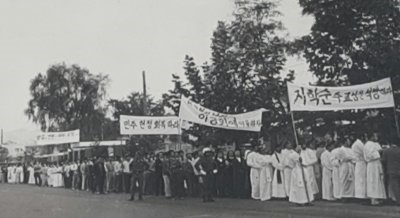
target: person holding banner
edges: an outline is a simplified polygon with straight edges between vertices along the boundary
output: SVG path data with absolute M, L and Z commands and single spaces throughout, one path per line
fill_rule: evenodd
M 314 199 L 314 195 L 311 190 L 312 190 L 312 185 L 306 180 L 307 176 L 305 174 L 306 172 L 303 167 L 302 159 L 299 153 L 293 151 L 288 157 L 289 166 L 293 166 L 291 174 L 291 181 L 289 197 L 289 202 L 296 204 L 298 206 L 311 205 L 311 203 Z
M 319 192 L 318 187 L 318 183 L 317 185 L 314 169 L 314 165 L 317 164 L 318 160 L 316 155 L 316 151 L 311 149 L 304 144 L 301 147 L 300 155 L 304 169 L 306 178 L 305 178 L 307 183 L 311 185 L 311 189 L 308 190 L 314 195 L 315 195 Z M 312 142 L 311 138 L 308 142 L 308 144 L 312 143 Z
M 371 201 L 371 205 L 374 206 L 379 205 L 383 199 L 386 199 L 386 193 L 383 176 L 383 170 L 380 158 L 381 158 L 380 152 L 382 149 L 378 141 L 378 136 L 376 132 L 369 133 L 369 138 L 364 147 L 364 157 L 367 163 L 367 196 Z

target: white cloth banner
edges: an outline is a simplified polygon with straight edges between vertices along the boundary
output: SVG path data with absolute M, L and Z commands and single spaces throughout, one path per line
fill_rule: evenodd
M 239 114 L 225 114 L 214 111 L 206 108 L 192 101 L 185 97 L 182 96 L 180 106 L 179 118 L 183 120 L 208 126 L 217 128 L 221 128 L 235 130 L 239 130 L 259 132 L 262 126 L 262 112 L 267 111 L 264 109 L 259 109 L 255 111 Z
M 151 116 L 134 116 L 120 115 L 120 131 L 121 135 L 176 135 L 180 133 L 179 124 L 179 118 L 175 116 L 169 116 L 171 117 L 163 116 L 159 117 Z
M 351 86 L 335 87 L 312 86 L 300 85 L 289 83 L 287 83 L 291 111 L 320 111 L 339 110 L 358 109 L 381 108 L 394 107 L 394 100 L 390 77 L 381 80 L 369 83 Z
M 80 141 L 80 130 L 72 130 L 74 131 L 60 132 L 48 132 L 39 134 L 36 138 L 36 144 L 37 146 L 48 145 L 63 144 L 72 143 L 76 143 Z

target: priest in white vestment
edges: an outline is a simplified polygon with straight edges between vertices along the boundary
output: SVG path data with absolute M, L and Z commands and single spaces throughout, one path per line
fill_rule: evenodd
M 311 191 L 312 194 L 316 194 L 319 192 L 314 170 L 314 165 L 317 164 L 318 160 L 316 155 L 316 151 L 309 148 L 305 146 L 302 146 L 302 150 L 300 152 L 300 156 L 302 160 L 302 163 L 306 172 L 307 177 L 306 179 L 308 184 L 309 182 L 312 188 Z
M 270 155 L 266 154 L 261 154 L 260 163 L 261 167 L 260 178 L 260 199 L 261 201 L 265 201 L 271 199 L 272 195 L 272 185 L 273 173 L 272 160 Z
M 296 152 L 293 148 L 293 144 L 289 142 L 286 145 L 286 149 L 283 149 L 282 152 L 282 162 L 284 169 L 283 168 L 284 174 L 284 181 L 285 191 L 287 195 L 288 198 L 290 193 L 291 179 L 292 169 L 295 168 L 294 162 L 289 161 L 289 156 L 294 153 L 296 153 Z
M 326 150 L 322 153 L 321 157 L 322 173 L 322 199 L 326 200 L 331 201 L 335 200 L 333 193 L 333 183 L 332 176 L 333 170 L 332 157 L 331 159 L 332 154 L 331 152 L 334 145 L 332 142 L 331 144 L 327 145 L 327 146 Z
M 285 189 L 284 180 L 284 173 L 283 156 L 281 151 L 282 151 L 281 147 L 277 146 L 275 152 L 271 155 L 272 161 L 272 166 L 274 167 L 274 171 L 272 185 L 272 197 L 275 198 L 286 198 L 287 196 Z
M 341 188 L 341 198 L 354 198 L 355 189 L 355 185 L 354 174 L 356 158 L 354 153 L 352 149 L 350 148 L 351 144 L 351 142 L 349 138 L 347 138 L 343 140 L 343 145 L 340 150 L 339 155 L 340 166 L 339 169 L 339 176 Z
M 341 150 L 341 147 L 336 147 L 339 145 L 337 144 L 336 144 L 334 149 L 331 152 L 331 163 L 333 168 L 332 171 L 332 175 L 333 191 L 333 195 L 335 199 L 340 199 L 341 197 L 341 188 L 339 172 L 340 164 L 339 158 Z
M 376 205 L 380 204 L 380 199 L 386 199 L 386 192 L 384 184 L 384 175 L 382 165 L 380 159 L 381 157 L 379 152 L 382 148 L 378 142 L 378 137 L 376 133 L 370 134 L 370 136 L 364 147 L 364 157 L 367 163 L 367 196 L 371 201 L 371 205 Z
M 355 187 L 355 192 L 354 197 L 360 199 L 366 199 L 367 197 L 366 191 L 367 189 L 366 179 L 367 175 L 366 176 L 367 170 L 367 164 L 364 158 L 364 143 L 360 139 L 356 139 L 352 145 L 352 149 L 355 155 L 356 160 L 355 167 L 354 177 L 356 186 Z
M 311 178 L 307 175 L 308 171 L 304 170 L 300 160 L 300 156 L 301 155 L 296 152 L 289 154 L 288 159 L 289 165 L 295 167 L 292 169 L 291 178 L 291 182 L 289 198 L 289 202 L 296 203 L 294 204 L 302 205 L 310 203 L 314 200 L 314 195 L 312 191 L 312 185 L 307 180 L 307 178 Z
M 260 154 L 254 151 L 247 150 L 245 154 L 246 158 L 247 157 L 246 161 L 247 165 L 251 168 L 250 173 L 251 193 L 251 197 L 254 199 L 259 200 L 260 198 L 260 177 L 261 169 L 260 160 L 262 157 Z

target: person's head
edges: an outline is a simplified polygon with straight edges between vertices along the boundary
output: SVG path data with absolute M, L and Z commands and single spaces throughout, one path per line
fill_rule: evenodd
M 186 155 L 186 159 L 189 160 L 193 159 L 192 158 L 192 154 L 191 153 L 187 153 Z
M 224 157 L 224 152 L 221 150 L 220 149 L 217 153 L 217 158 L 223 159 Z
M 377 142 L 379 140 L 378 133 L 374 131 L 373 131 L 369 133 L 368 138 L 370 141 Z
M 226 159 L 229 160 L 233 160 L 235 158 L 234 151 L 230 150 L 227 152 Z
M 177 156 L 175 151 L 174 150 L 170 150 L 169 152 L 170 158 L 173 158 L 171 159 L 176 158 L 176 156 Z
M 198 152 L 197 151 L 193 151 L 195 152 L 191 152 L 193 153 L 191 154 L 194 159 L 196 159 L 198 156 Z
M 276 152 L 279 153 L 282 151 L 282 147 L 281 146 L 277 146 L 275 149 Z
M 347 136 L 346 135 L 344 139 L 345 141 L 344 146 L 347 147 L 351 147 L 352 143 L 351 138 Z
M 241 156 L 241 151 L 239 150 L 235 150 L 234 154 L 235 158 L 239 158 L 243 156 Z

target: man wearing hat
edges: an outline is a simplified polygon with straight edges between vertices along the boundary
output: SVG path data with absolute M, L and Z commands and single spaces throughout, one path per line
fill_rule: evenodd
M 132 201 L 134 200 L 136 191 L 138 191 L 139 196 L 139 200 L 142 200 L 143 188 L 142 190 L 143 185 L 144 173 L 149 167 L 148 163 L 143 159 L 143 155 L 141 153 L 137 152 L 134 159 L 131 163 L 130 165 L 131 175 L 131 186 L 130 184 L 131 192 L 131 196 L 129 200 Z
M 212 153 L 210 148 L 204 148 L 203 151 L 204 156 L 200 158 L 200 160 L 196 163 L 195 167 L 200 173 L 201 182 L 202 186 L 203 192 L 202 191 L 203 202 L 212 202 L 214 201 L 212 196 L 213 188 L 213 182 L 214 174 L 218 173 L 217 172 L 217 169 L 215 161 L 212 156 Z

